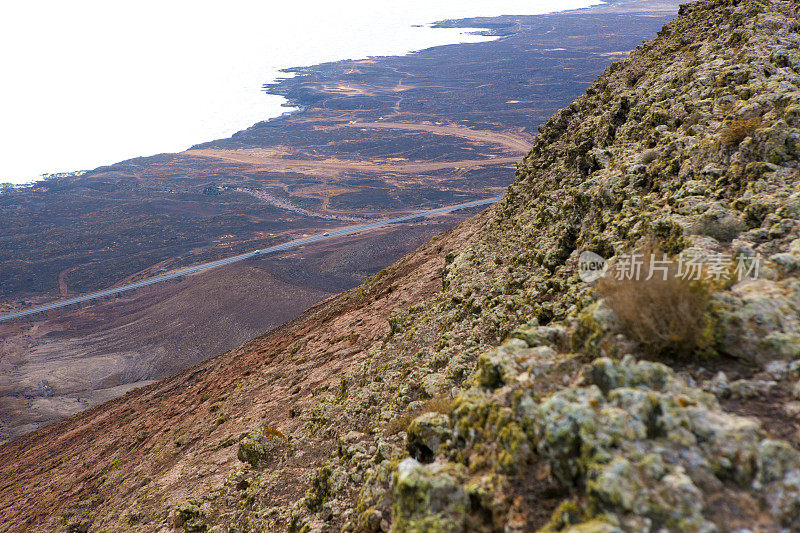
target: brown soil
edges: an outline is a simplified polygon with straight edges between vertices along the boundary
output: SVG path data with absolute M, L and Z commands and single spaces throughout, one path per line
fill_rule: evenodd
M 361 235 L 319 243 L 255 261 L 250 261 L 160 284 L 88 305 L 32 317 L 28 322 L 0 324 L 0 443 L 123 394 L 135 386 L 145 385 L 228 350 L 291 319 L 318 302 L 355 285 L 399 257 L 410 247 L 417 246 L 451 225 L 452 216 L 415 224 L 396 226 Z M 122 281 L 133 281 L 171 270 L 174 266 L 169 260 Z
M 366 122 L 364 123 L 349 124 L 348 127 L 357 128 L 382 129 L 389 129 L 413 131 L 423 131 L 438 135 L 446 135 L 464 138 L 472 141 L 489 144 L 497 144 L 521 155 L 527 152 L 531 145 L 533 138 L 529 135 L 522 132 L 515 134 L 504 132 L 482 131 L 467 127 L 455 125 L 436 125 L 424 123 L 420 124 L 389 122 Z
M 448 169 L 472 169 L 501 164 L 511 166 L 519 160 L 519 156 L 507 157 L 488 157 L 480 159 L 455 161 L 431 162 L 418 161 L 413 163 L 402 160 L 371 161 L 328 158 L 322 160 L 294 159 L 275 157 L 258 149 L 236 149 L 232 150 L 212 149 L 194 149 L 183 153 L 189 156 L 202 157 L 252 165 L 270 172 L 294 172 L 305 173 L 313 171 L 318 176 L 331 172 L 335 173 L 352 171 L 359 172 L 385 172 L 404 173 L 427 172 Z
M 781 383 L 772 391 L 763 397 L 742 399 L 728 399 L 721 402 L 722 406 L 726 411 L 739 415 L 757 418 L 765 430 L 771 438 L 785 440 L 800 450 L 800 420 L 787 412 L 785 406 L 794 400 L 787 383 Z
M 241 433 L 267 424 L 288 435 L 302 422 L 292 414 L 322 383 L 337 384 L 341 373 L 363 361 L 369 349 L 380 345 L 388 329 L 387 317 L 394 308 L 414 305 L 440 289 L 444 253 L 464 246 L 483 217 L 477 217 L 455 232 L 435 240 L 390 268 L 363 289 L 349 291 L 315 306 L 296 319 L 270 333 L 203 364 L 0 446 L 0 523 L 4 532 L 52 531 L 70 521 L 63 518 L 97 513 L 108 521 L 94 526 L 113 532 L 136 529 L 120 524 L 131 501 L 148 510 L 147 519 L 165 523 L 168 509 L 221 486 L 228 475 L 246 475 L 232 445 Z M 333 435 L 321 434 L 281 467 L 282 483 L 272 486 L 273 499 L 292 501 L 306 489 L 305 474 L 313 470 L 336 442 Z M 151 522 L 142 531 L 154 530 Z

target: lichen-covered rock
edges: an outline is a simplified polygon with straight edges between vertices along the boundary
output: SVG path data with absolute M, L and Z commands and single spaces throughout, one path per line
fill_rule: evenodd
M 729 293 L 716 296 L 718 304 L 717 309 L 721 333 L 721 350 L 724 354 L 763 366 L 776 359 L 789 360 L 800 358 L 800 281 L 793 279 L 782 282 L 763 280 L 740 283 Z
M 527 343 L 519 339 L 511 339 L 496 349 L 482 354 L 478 359 L 475 380 L 480 386 L 491 389 L 500 388 L 522 372 L 523 362 L 529 349 Z
M 542 326 L 533 324 L 521 327 L 511 333 L 511 337 L 525 341 L 529 347 L 548 346 L 555 349 L 566 346 L 569 339 L 569 330 L 565 327 L 560 325 Z
M 466 513 L 469 498 L 461 485 L 464 475 L 463 466 L 438 461 L 426 466 L 413 459 L 406 459 L 398 467 L 393 480 L 394 519 L 393 530 L 399 532 L 456 532 L 465 530 Z
M 646 361 L 638 361 L 631 356 L 626 356 L 618 363 L 608 358 L 601 358 L 594 361 L 589 374 L 589 379 L 607 394 L 610 390 L 622 387 L 662 390 L 675 383 L 674 374 L 668 366 L 661 363 Z
M 789 484 L 774 509 L 792 508 L 791 486 L 797 453 L 788 445 L 768 445 L 763 432 L 754 420 L 724 413 L 711 396 L 685 383 L 666 366 L 627 358 L 621 362 L 605 359 L 596 360 L 588 373 L 592 380 L 603 385 L 603 392 L 597 385 L 558 392 L 542 403 L 536 417 L 537 452 L 551 464 L 553 476 L 563 484 L 579 487 L 586 483 L 588 494 L 599 508 L 615 515 L 623 523 L 633 517 L 667 525 L 669 529 L 685 531 L 714 531 L 715 527 L 705 516 L 701 487 L 714 488 L 727 481 L 742 485 L 763 477 L 762 486 L 778 478 Z M 782 520 L 782 511 L 776 510 L 776 517 Z
M 771 380 L 778 381 L 782 380 L 789 376 L 790 372 L 790 362 L 779 360 L 768 363 L 764 368 L 764 374 L 770 378 Z
M 174 523 L 176 527 L 181 527 L 188 533 L 197 533 L 206 531 L 208 527 L 203 519 L 203 514 L 200 508 L 196 504 L 188 503 L 181 506 L 176 510 Z
M 791 531 L 797 526 L 797 520 L 800 515 L 800 472 L 794 470 L 787 475 L 782 479 L 764 488 L 764 498 L 770 507 L 771 513 L 779 518 L 781 524 Z
M 512 338 L 497 348 L 481 354 L 478 358 L 474 381 L 481 387 L 489 389 L 496 389 L 514 381 L 523 373 L 534 377 L 546 373 L 564 360 L 555 349 L 548 345 L 539 345 L 531 347 L 523 340 L 516 338 Z
M 237 457 L 241 461 L 249 464 L 254 468 L 258 468 L 271 461 L 279 458 L 286 448 L 286 442 L 282 434 L 274 430 L 265 431 L 260 429 L 257 433 L 245 435 L 239 442 Z
M 749 482 L 754 474 L 755 463 L 759 441 L 764 438 L 764 434 L 756 420 L 731 415 L 718 410 L 698 409 L 689 409 L 689 414 L 692 434 L 696 437 L 697 445 L 702 452 L 715 475 L 722 480 L 730 479 L 740 483 Z
M 237 456 L 240 461 L 245 462 L 256 468 L 259 467 L 266 454 L 261 442 L 252 436 L 245 436 L 239 443 L 239 447 Z
M 788 363 L 787 368 L 786 366 L 787 375 L 794 379 L 800 379 L 800 360 L 796 360 Z
M 748 380 L 742 379 L 730 383 L 729 390 L 731 396 L 737 398 L 754 398 L 766 396 L 777 386 L 777 382 L 770 380 Z
M 754 485 L 763 491 L 773 514 L 779 516 L 783 525 L 793 527 L 797 525 L 797 520 L 800 515 L 800 453 L 786 442 L 768 439 L 763 441 L 759 447 L 757 466 L 758 473 Z
M 770 439 L 765 439 L 759 446 L 758 450 L 757 467 L 758 474 L 755 483 L 762 487 L 774 482 L 782 480 L 789 474 L 793 472 L 800 472 L 800 453 L 787 443 L 783 441 L 778 441 Z
M 713 531 L 715 527 L 702 517 L 703 505 L 702 494 L 680 466 L 676 467 L 664 464 L 662 457 L 656 454 L 649 454 L 634 462 L 622 457 L 616 457 L 608 464 L 600 468 L 594 479 L 589 482 L 588 489 L 589 493 L 605 506 L 646 519 L 650 524 L 661 523 L 672 530 L 689 531 Z
M 619 329 L 619 323 L 616 314 L 602 300 L 593 303 L 583 310 L 578 319 L 578 324 L 572 335 L 571 341 L 572 349 L 576 351 L 584 351 L 597 356 L 615 355 L 612 344 L 608 341 Z
M 719 398 L 728 398 L 731 393 L 731 388 L 730 383 L 724 371 L 719 371 L 713 378 L 704 382 L 702 386 L 703 389 Z
M 509 382 L 500 389 L 487 389 L 477 379 L 473 388 L 454 399 L 449 416 L 429 414 L 419 419 L 412 439 L 449 440 L 432 454 L 436 461 L 427 466 L 409 458 L 395 473 L 393 485 L 395 520 L 401 531 L 463 531 L 475 526 L 475 502 L 484 501 L 481 516 L 503 516 L 508 506 L 488 495 L 533 457 L 526 447 L 532 447 L 554 480 L 562 486 L 586 491 L 578 512 L 553 515 L 558 530 L 646 530 L 657 524 L 670 530 L 711 532 L 717 530 L 705 505 L 705 491 L 718 491 L 725 483 L 738 487 L 753 485 L 754 494 L 746 497 L 767 501 L 776 522 L 783 523 L 796 512 L 795 469 L 796 453 L 789 445 L 770 445 L 757 421 L 723 412 L 714 396 L 676 374 L 668 365 L 626 357 L 622 361 L 599 357 L 585 371 L 585 386 L 562 389 L 539 401 L 531 398 L 532 390 L 511 374 L 527 372 L 517 356 L 503 374 Z M 478 489 L 471 475 L 494 467 L 500 484 Z M 436 494 L 454 494 L 454 501 L 469 503 L 444 510 Z M 789 373 L 790 364 L 770 366 L 771 371 Z M 514 344 L 503 353 L 529 350 Z M 512 398 L 513 408 L 506 407 L 503 398 Z M 454 458 L 468 468 L 450 462 Z
M 779 253 L 770 256 L 770 262 L 775 265 L 783 276 L 787 276 L 795 273 L 800 272 L 800 254 L 794 253 Z
M 451 437 L 452 433 L 449 416 L 437 413 L 425 413 L 411 422 L 407 431 L 406 445 L 409 453 L 412 457 L 422 462 L 430 462 L 439 448 L 445 441 Z
M 595 387 L 586 389 L 568 390 L 554 395 L 542 404 L 537 413 L 536 426 L 537 453 L 550 460 L 553 466 L 552 470 L 555 477 L 564 484 L 571 484 L 585 473 L 584 461 L 597 451 L 593 445 L 601 424 L 599 412 L 605 401 L 600 390 Z

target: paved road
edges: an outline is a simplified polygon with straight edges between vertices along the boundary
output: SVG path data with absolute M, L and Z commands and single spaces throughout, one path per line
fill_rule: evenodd
M 262 255 L 285 250 L 328 239 L 355 234 L 393 224 L 434 215 L 447 213 L 463 209 L 491 204 L 495 202 L 500 198 L 496 197 L 436 209 L 395 218 L 379 220 L 371 223 L 348 227 L 313 236 L 291 241 L 275 246 L 238 255 L 223 259 L 194 266 L 122 286 L 112 288 L 93 293 L 32 308 L 21 311 L 0 316 L 0 322 L 9 321 L 34 314 L 117 294 L 187 275 L 215 268 Z

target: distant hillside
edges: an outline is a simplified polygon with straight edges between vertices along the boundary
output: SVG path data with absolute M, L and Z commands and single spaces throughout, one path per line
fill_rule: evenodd
M 503 201 L 432 241 L 352 290 L 325 301 L 279 329 L 194 368 L 0 447 L 0 521 L 7 531 L 396 531 L 618 532 L 629 531 L 798 531 L 800 516 L 800 18 L 796 2 L 703 0 L 681 7 L 679 16 L 625 59 L 613 64 L 586 92 L 543 124 Z M 606 278 L 587 278 L 587 260 L 608 260 Z

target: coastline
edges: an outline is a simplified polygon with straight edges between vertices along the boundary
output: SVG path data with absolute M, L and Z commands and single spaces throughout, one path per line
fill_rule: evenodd
M 10 179 L 14 186 L 31 187 L 50 176 L 90 171 L 94 169 L 133 159 L 180 152 L 193 146 L 229 137 L 260 122 L 270 121 L 302 111 L 294 106 L 292 102 L 263 88 L 280 84 L 290 74 L 329 63 L 320 53 L 308 63 L 301 58 L 285 58 L 279 55 L 268 60 L 275 65 L 257 67 L 249 76 L 251 81 L 259 79 L 244 97 L 249 103 L 240 105 L 238 109 L 228 109 L 230 102 L 214 101 L 207 108 L 198 108 L 192 119 L 212 125 L 213 131 L 189 130 L 185 126 L 163 121 L 157 130 L 172 129 L 184 132 L 178 136 L 163 139 L 153 150 L 136 148 L 138 141 L 130 143 L 131 149 L 125 149 L 127 156 L 114 156 L 115 151 L 103 151 L 92 157 L 94 164 L 78 165 L 51 165 L 47 162 L 49 150 L 48 137 L 38 139 L 44 142 L 42 154 L 45 168 L 27 178 L 21 177 L 12 170 L 4 175 L 0 172 L 0 183 Z M 438 16 L 425 23 L 405 25 L 399 36 L 405 36 L 408 42 L 398 41 L 396 36 L 384 42 L 363 43 L 360 51 L 343 52 L 334 62 L 372 59 L 413 54 L 430 48 L 490 41 L 499 37 L 478 26 L 440 24 L 452 19 L 438 20 Z M 566 0 L 583 4 L 598 4 L 600 0 Z M 82 146 L 94 146 L 90 136 L 80 142 Z M 59 116 L 47 118 L 59 129 Z M 533 14 L 519 16 L 535 16 L 543 7 L 532 6 Z M 557 11 L 546 11 L 547 14 L 569 11 L 570 5 Z M 422 19 L 433 13 L 420 13 Z M 112 127 L 109 132 L 112 137 L 115 133 Z M 218 116 L 229 115 L 220 121 Z M 414 33 L 409 32 L 413 27 Z
M 582 8 L 558 10 L 529 15 L 505 15 L 444 19 L 414 26 L 422 28 L 435 29 L 460 29 L 463 35 L 472 35 L 486 37 L 481 41 L 469 41 L 465 40 L 410 49 L 403 53 L 368 55 L 344 58 L 339 60 L 314 64 L 288 67 L 279 71 L 287 76 L 276 76 L 271 80 L 262 84 L 262 89 L 265 94 L 280 96 L 285 99 L 282 106 L 290 109 L 282 113 L 254 123 L 253 127 L 260 122 L 269 122 L 304 112 L 309 106 L 300 99 L 293 99 L 285 96 L 281 90 L 281 86 L 285 81 L 313 73 L 318 69 L 363 60 L 377 60 L 393 57 L 411 56 L 435 48 L 446 46 L 456 46 L 487 42 L 512 35 L 513 31 L 502 32 L 494 21 L 523 16 L 530 16 L 551 15 L 596 8 L 608 4 L 602 0 L 587 0 L 591 4 Z M 512 25 L 500 22 L 500 28 L 508 28 Z M 193 148 L 207 143 L 209 141 L 192 145 Z

